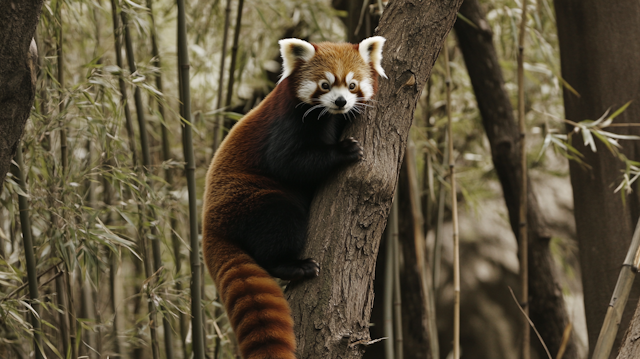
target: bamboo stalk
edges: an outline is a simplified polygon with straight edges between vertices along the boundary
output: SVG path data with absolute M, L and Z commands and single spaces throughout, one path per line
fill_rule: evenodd
M 64 88 L 64 77 L 63 54 L 63 38 L 62 6 L 62 2 L 59 2 L 57 10 L 59 23 L 58 33 L 56 46 L 57 60 L 57 80 L 59 84 L 59 115 L 63 114 L 64 106 L 63 96 Z M 66 175 L 68 160 L 67 137 L 65 126 L 60 126 L 61 156 L 63 175 Z
M 421 189 L 421 204 L 424 215 L 423 233 L 427 235 L 430 229 L 431 223 L 432 223 L 433 207 L 436 202 L 435 197 L 435 190 L 433 180 L 433 169 L 431 156 L 427 151 L 423 151 L 423 179 Z M 426 89 L 425 104 L 423 108 L 425 114 L 423 118 L 424 122 L 422 125 L 425 130 L 429 127 L 431 127 L 429 122 L 431 114 L 431 100 L 432 84 L 431 77 L 427 80 Z M 433 286 L 435 290 L 435 282 Z
M 183 357 L 186 358 L 190 356 L 186 342 L 189 329 L 189 324 L 186 319 L 186 315 L 180 314 L 180 333 L 183 351 Z M 176 260 L 176 273 L 179 274 L 182 266 L 180 253 L 181 241 L 177 238 L 177 234 L 174 229 L 172 236 L 172 244 Z M 178 78 L 179 96 L 182 97 L 182 82 L 180 69 L 178 69 Z M 184 118 L 184 108 L 183 103 L 179 100 L 179 111 L 181 118 Z M 176 281 L 176 289 L 179 294 L 182 289 L 182 284 L 180 281 Z M 176 228 L 177 218 L 173 217 L 171 219 L 171 228 Z M 184 129 L 182 141 L 184 148 Z
M 408 145 L 405 154 L 405 166 L 407 166 L 407 170 L 409 185 L 409 195 L 414 228 L 414 246 L 416 254 L 416 261 L 419 267 L 422 294 L 424 311 L 427 315 L 429 342 L 430 340 L 431 358 L 440 358 L 438 341 L 433 288 L 428 282 L 431 278 L 430 271 L 425 258 L 426 253 L 425 242 L 425 238 L 423 230 L 423 216 L 421 210 L 421 201 L 416 164 L 415 147 L 412 140 L 409 138 Z
M 22 230 L 26 264 L 29 291 L 30 303 L 35 313 L 40 313 L 38 300 L 39 300 L 37 276 L 37 267 L 33 247 L 34 247 L 31 224 L 30 221 L 28 200 L 26 196 L 18 194 L 20 217 L 20 222 Z M 18 179 L 19 185 L 23 193 L 28 193 L 25 177 L 22 153 L 22 143 L 19 142 L 16 150 L 15 159 L 17 166 L 13 166 L 13 174 Z M 30 312 L 30 317 L 33 328 L 34 351 L 36 359 L 43 359 L 44 357 L 41 335 L 41 327 L 39 318 L 32 312 Z
M 449 62 L 449 55 L 446 40 L 443 47 L 446 75 L 446 110 L 448 122 L 448 144 L 449 160 L 452 214 L 453 238 L 453 251 L 454 301 L 454 326 L 453 359 L 460 359 L 460 274 L 459 251 L 459 239 L 457 201 L 456 183 L 455 174 L 455 158 L 453 150 L 453 137 L 452 126 L 451 103 L 451 78 Z
M 73 256 L 74 263 L 65 263 L 64 277 L 63 282 L 66 289 L 66 305 L 69 327 L 69 333 L 71 354 L 71 358 L 74 359 L 78 357 L 77 351 L 78 347 L 76 325 L 76 318 L 73 294 L 72 282 L 69 273 L 73 272 L 72 266 L 75 266 L 75 256 Z M 62 116 L 64 109 L 63 93 L 64 91 L 64 72 L 63 51 L 62 2 L 60 2 L 57 9 L 59 25 L 60 23 L 56 46 L 57 58 L 57 80 L 59 84 L 59 116 Z M 61 151 L 62 173 L 61 179 L 67 174 L 68 160 L 67 135 L 65 126 L 61 126 L 60 131 Z
M 121 69 L 118 77 L 119 87 L 121 95 L 121 102 L 123 109 L 125 120 L 125 127 L 130 151 L 132 155 L 132 161 L 134 168 L 138 168 L 138 160 L 132 119 L 128 100 L 126 84 L 124 80 L 124 65 L 122 57 L 122 28 L 120 24 L 119 8 L 117 0 L 111 0 L 112 17 L 114 38 L 116 61 L 117 66 Z M 114 345 L 114 349 L 118 355 L 122 353 L 118 335 L 119 322 L 117 313 L 116 298 L 116 292 L 112 290 L 111 302 L 114 318 L 113 325 Z M 110 284 L 113 288 L 117 288 L 117 274 L 118 260 L 117 256 L 112 255 L 110 262 L 110 267 L 111 273 Z
M 390 216 L 391 222 L 390 221 L 393 243 L 393 259 L 392 263 L 394 275 L 394 291 L 394 331 L 396 359 L 404 359 L 403 343 L 402 320 L 402 306 L 400 280 L 400 263 L 399 259 L 400 253 L 399 245 L 398 206 L 398 189 L 396 185 L 396 190 Z
M 157 34 L 152 6 L 153 0 L 147 0 L 147 6 L 149 10 L 149 14 L 151 23 L 151 36 L 153 63 L 156 68 L 161 69 L 161 64 L 159 50 L 157 42 Z M 170 152 L 170 145 L 165 116 L 164 105 L 161 101 L 157 101 L 158 112 L 161 118 L 161 128 L 162 140 L 163 160 L 167 161 L 171 159 Z M 174 359 L 173 337 L 171 327 L 168 318 L 163 315 L 164 342 L 165 346 L 165 353 L 166 359 Z M 154 262 L 154 271 L 157 272 L 160 268 L 162 263 L 158 237 L 154 236 L 152 243 Z M 164 93 L 163 89 L 161 71 L 155 76 L 156 88 L 160 93 Z M 171 169 L 165 170 L 165 178 L 170 187 L 172 184 L 172 178 Z M 177 240 L 176 236 L 172 235 L 173 242 Z M 184 321 L 183 316 L 181 315 L 179 320 Z M 173 217 L 171 212 L 169 216 Z M 176 223 L 169 222 L 173 225 Z
M 119 357 L 121 350 L 121 346 L 118 334 L 119 323 L 119 319 L 117 303 L 117 292 L 120 288 L 117 284 L 117 279 L 118 257 L 115 253 L 111 252 L 109 255 L 109 295 L 110 307 L 113 317 L 111 334 L 113 337 L 113 351 L 116 357 Z M 103 176 L 103 197 L 104 205 L 106 209 L 106 213 L 104 221 L 104 225 L 108 228 L 112 223 L 111 204 L 112 206 L 112 189 L 107 176 Z M 106 156 L 105 166 L 109 168 L 112 167 L 111 159 L 110 156 Z M 107 148 L 108 150 L 110 141 L 107 137 Z
M 236 22 L 234 32 L 234 36 L 231 54 L 231 60 L 229 72 L 229 77 L 226 96 L 225 105 L 228 108 L 231 104 L 233 93 L 234 82 L 235 78 L 234 74 L 236 65 L 238 48 L 239 38 L 241 27 L 242 13 L 244 0 L 239 0 L 238 5 L 237 11 Z
M 55 280 L 56 302 L 59 308 L 63 308 L 58 313 L 58 318 L 60 329 L 60 341 L 62 345 L 62 352 L 65 357 L 70 354 L 69 318 L 65 308 L 67 308 L 65 291 L 63 279 L 59 274 Z M 41 40 L 38 45 L 38 59 L 42 81 L 40 91 L 40 113 L 45 118 L 49 117 L 48 106 L 48 94 L 47 89 L 49 85 L 48 71 L 43 70 L 45 66 L 44 58 L 48 52 L 47 46 L 47 41 Z M 51 150 L 52 141 L 50 132 L 46 134 L 45 140 L 46 146 L 42 146 L 48 151 Z M 37 36 L 36 40 L 40 39 Z
M 394 238 L 391 226 L 388 226 L 386 232 L 386 253 L 385 268 L 383 309 L 384 327 L 384 334 L 387 339 L 385 341 L 385 359 L 395 359 L 394 340 L 393 314 L 394 276 L 395 272 L 394 261 Z M 390 218 L 394 215 L 392 212 Z M 397 200 L 395 197 L 393 201 Z
M 145 176 L 146 181 L 150 187 L 151 160 L 144 107 L 140 88 L 136 86 L 134 92 L 134 98 L 138 123 L 143 162 L 142 170 Z M 139 236 L 145 275 L 147 279 L 151 278 L 154 273 L 152 259 L 149 254 L 148 241 L 144 224 L 145 212 L 146 212 L 144 203 L 147 191 L 143 188 L 141 192 L 142 201 L 139 207 L 140 217 L 140 221 Z M 148 305 L 149 315 L 149 325 L 152 354 L 154 359 L 160 359 L 157 335 L 157 310 L 149 292 L 149 285 L 147 285 L 147 294 L 149 297 Z M 132 39 L 128 26 L 128 20 L 125 12 L 121 12 L 127 60 L 130 72 L 134 74 L 137 70 Z M 153 239 L 151 243 L 154 257 L 160 256 L 156 233 L 152 233 Z M 151 217 L 156 218 L 152 210 L 151 210 Z M 152 225 L 152 231 L 156 228 Z
M 231 9 L 230 6 L 231 0 L 227 0 L 225 11 L 225 19 L 222 46 L 219 75 L 218 88 L 218 95 L 216 109 L 220 109 L 222 105 L 225 61 L 227 49 L 227 43 Z M 214 154 L 222 140 L 222 136 L 224 117 L 219 115 L 218 114 L 214 127 Z
M 527 209 L 527 183 L 526 140 L 525 114 L 524 101 L 524 69 L 523 65 L 524 45 L 524 38 L 526 25 L 527 7 L 527 0 L 523 0 L 522 7 L 522 16 L 520 27 L 518 42 L 517 72 L 518 82 L 518 112 L 520 139 L 521 169 L 521 178 L 519 219 L 520 259 L 520 271 L 521 293 L 520 301 L 527 317 L 529 316 L 528 293 L 528 242 Z M 530 359 L 530 327 L 527 319 L 523 317 L 522 326 L 523 333 L 522 344 L 522 359 Z
M 88 270 L 83 271 L 81 265 L 77 284 L 80 289 L 80 317 L 91 321 L 95 321 L 95 315 L 93 298 L 92 294 L 92 290 L 89 279 L 89 274 Z M 93 348 L 95 351 L 96 345 L 96 338 L 94 332 L 86 330 L 82 327 L 81 332 L 81 340 L 84 345 L 80 346 L 80 357 L 95 358 L 95 352 L 88 348 Z
M 77 351 L 79 345 L 77 335 L 77 327 L 74 301 L 72 283 L 70 275 L 71 269 L 69 263 L 65 262 L 65 268 L 63 271 L 63 286 L 66 290 L 66 308 L 68 317 L 70 341 L 71 359 L 77 359 L 78 355 Z M 75 256 L 74 254 L 73 260 L 75 260 Z
M 628 251 L 623 264 L 606 313 L 592 357 L 592 359 L 608 359 L 614 344 L 624 310 L 637 272 L 640 265 L 640 220 L 638 220 Z
M 62 341 L 63 354 L 65 358 L 72 353 L 69 351 L 71 350 L 70 345 L 71 342 L 69 330 L 68 316 L 65 308 L 68 308 L 65 291 L 64 285 L 64 281 L 62 275 L 58 275 L 55 280 L 57 306 L 62 309 L 58 314 L 58 318 L 60 327 L 60 334 Z M 56 274 L 62 274 L 59 268 Z
M 444 224 L 445 199 L 446 192 L 441 183 L 439 187 L 439 192 L 437 216 L 434 239 L 433 266 L 433 282 L 434 292 L 437 292 L 440 281 L 442 247 L 442 236 Z M 448 145 L 446 146 L 442 162 L 443 167 L 447 165 L 449 160 L 449 150 Z M 448 134 L 445 133 L 445 143 L 448 143 Z
M 114 32 L 116 63 L 121 70 L 118 77 L 121 96 L 121 101 L 125 117 L 125 125 L 129 146 L 129 150 L 132 155 L 132 160 L 134 167 L 138 167 L 138 161 L 137 157 L 136 144 L 134 138 L 133 124 L 130 111 L 129 104 L 127 100 L 127 88 L 123 76 L 124 66 L 122 56 L 122 42 L 121 38 L 122 34 L 122 28 L 120 25 L 120 19 L 118 15 L 119 11 L 117 0 L 111 0 L 112 16 Z
M 189 82 L 189 64 L 185 7 L 184 0 L 177 0 L 178 8 L 178 60 L 181 90 L 179 99 L 182 104 L 183 128 L 183 139 L 184 155 L 186 164 L 185 169 L 187 179 L 189 203 L 190 245 L 191 249 L 190 254 L 191 278 L 192 332 L 193 359 L 204 359 L 204 343 L 202 321 L 201 295 L 200 290 L 201 275 L 200 248 L 198 238 L 198 233 L 196 199 L 195 168 L 195 163 L 192 140 L 190 87 Z

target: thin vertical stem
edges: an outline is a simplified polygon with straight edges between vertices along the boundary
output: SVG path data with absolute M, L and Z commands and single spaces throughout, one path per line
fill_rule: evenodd
M 121 95 L 121 102 L 123 109 L 125 120 L 125 125 L 129 147 L 129 150 L 132 155 L 132 161 L 134 168 L 138 168 L 138 162 L 134 132 L 129 105 L 126 85 L 124 79 L 124 66 L 122 56 L 122 28 L 120 24 L 120 20 L 118 4 L 117 0 L 111 0 L 112 18 L 115 47 L 116 63 L 120 70 L 118 77 L 119 87 Z M 116 297 L 116 292 L 112 290 L 112 294 L 111 298 L 114 317 L 113 325 L 114 345 L 116 353 L 121 354 L 121 349 L 118 334 L 119 322 L 117 312 Z M 110 261 L 111 281 L 112 288 L 116 288 L 118 258 L 113 254 Z M 138 307 L 136 304 L 136 312 Z
M 119 10 L 117 0 L 111 0 L 112 16 L 114 32 L 116 63 L 121 70 L 118 77 L 121 96 L 121 101 L 125 117 L 125 124 L 129 146 L 129 150 L 132 155 L 132 160 L 134 167 L 138 167 L 136 144 L 134 138 L 134 132 L 129 105 L 127 98 L 127 88 L 123 76 L 124 66 L 122 56 L 122 42 L 121 38 L 122 34 L 122 28 L 120 24 Z
M 179 99 L 182 104 L 183 128 L 183 139 L 184 155 L 186 164 L 185 169 L 187 179 L 189 203 L 190 245 L 191 283 L 192 327 L 193 359 L 204 359 L 204 342 L 202 324 L 201 289 L 200 287 L 201 277 L 200 249 L 198 235 L 195 176 L 195 163 L 192 138 L 189 71 L 190 67 L 189 63 L 185 8 L 184 0 L 177 0 L 178 8 L 178 60 L 181 90 Z
M 524 68 L 523 64 L 524 46 L 527 11 L 527 0 L 523 0 L 522 9 L 522 14 L 518 42 L 518 55 L 517 59 L 518 71 L 518 114 L 520 138 L 521 171 L 520 205 L 519 216 L 520 258 L 521 304 L 527 317 L 529 316 L 528 293 L 528 242 L 527 209 L 527 183 L 526 136 L 524 98 Z M 522 323 L 523 336 L 522 341 L 522 359 L 530 359 L 530 326 L 527 318 L 523 318 Z
M 426 314 L 429 342 L 429 347 L 431 351 L 431 358 L 439 358 L 439 350 L 433 288 L 428 282 L 431 278 L 430 269 L 426 262 L 426 257 L 425 238 L 423 230 L 423 216 L 421 210 L 420 197 L 415 150 L 412 140 L 409 138 L 408 145 L 405 154 L 404 166 L 406 166 L 408 178 L 408 186 L 412 217 L 414 246 L 416 254 L 416 260 L 419 270 L 424 312 Z
M 143 163 L 142 169 L 147 183 L 150 187 L 151 160 L 144 107 L 140 88 L 136 86 L 134 92 L 134 97 L 137 117 L 138 121 Z M 140 234 L 139 234 L 142 256 L 146 278 L 150 278 L 154 273 L 152 261 L 149 254 L 148 241 L 144 224 L 145 212 L 145 206 L 142 202 L 139 207 L 140 215 Z M 158 359 L 160 358 L 157 336 L 157 311 L 153 300 L 148 300 L 150 338 L 153 358 Z M 130 72 L 134 74 L 137 70 L 136 66 L 132 40 L 127 21 L 127 16 L 125 12 L 121 12 L 126 50 L 126 55 Z M 160 256 L 159 249 L 154 247 L 157 246 L 157 239 L 153 239 L 152 246 L 154 256 Z M 141 192 L 142 201 L 146 199 L 147 190 L 143 188 Z M 151 211 L 151 217 L 155 218 L 153 211 Z M 151 231 L 155 231 L 155 226 L 153 226 Z M 150 288 L 147 284 L 147 292 Z M 150 292 L 146 293 L 150 298 Z
M 28 281 L 30 303 L 35 313 L 39 313 L 37 272 L 37 268 L 33 246 L 34 248 L 29 212 L 29 205 L 26 195 L 18 194 L 19 201 L 20 221 L 22 230 Z M 14 166 L 14 176 L 16 176 L 23 193 L 29 193 L 26 184 L 22 152 L 22 144 L 20 141 L 16 149 L 15 160 L 18 167 Z M 36 359 L 40 359 L 45 358 L 42 351 L 41 328 L 40 321 L 32 311 L 30 317 L 33 328 L 34 350 Z
M 434 293 L 437 291 L 440 281 L 441 258 L 442 254 L 442 237 L 444 222 L 444 216 L 446 197 L 445 199 L 446 192 L 443 185 L 440 184 L 438 203 L 437 216 L 434 239 L 433 266 L 433 283 Z M 443 167 L 447 165 L 449 160 L 448 135 L 446 132 L 444 140 L 447 145 L 444 152 L 442 163 Z
M 393 243 L 393 259 L 392 263 L 394 274 L 394 291 L 394 313 L 395 323 L 394 327 L 395 331 L 395 351 L 397 359 L 404 359 L 403 345 L 402 320 L 402 305 L 400 281 L 400 263 L 399 258 L 400 254 L 399 243 L 398 212 L 398 186 L 396 186 L 396 191 L 395 193 L 391 211 L 391 228 Z
M 120 319 L 118 313 L 117 300 L 118 296 L 116 292 L 120 289 L 117 283 L 118 257 L 116 253 L 110 252 L 109 255 L 109 281 L 110 307 L 113 317 L 112 327 L 113 345 L 113 351 L 116 357 L 119 357 L 121 350 L 120 340 L 118 335 L 119 323 Z M 104 220 L 104 224 L 108 229 L 112 222 L 111 208 L 112 202 L 112 189 L 107 176 L 103 176 L 103 199 L 106 210 L 106 215 Z M 106 155 L 107 159 L 104 165 L 106 166 L 108 172 L 112 166 L 111 158 Z M 109 145 L 110 141 L 107 137 L 107 153 L 109 150 Z
M 244 0 L 239 0 L 238 4 L 236 22 L 234 32 L 234 36 L 231 54 L 231 60 L 229 72 L 229 78 L 228 83 L 225 104 L 225 108 L 230 106 L 233 94 L 233 89 L 235 77 L 234 74 L 236 65 L 238 48 L 239 38 L 241 27 L 242 13 Z
M 65 263 L 64 277 L 64 281 L 67 293 L 67 309 L 69 328 L 71 355 L 72 359 L 77 358 L 77 339 L 75 307 L 73 301 L 73 297 L 72 282 L 69 275 L 72 271 L 73 263 Z M 63 34 L 62 7 L 63 1 L 58 4 L 58 11 L 59 30 L 56 47 L 57 57 L 57 80 L 59 84 L 59 116 L 61 117 L 64 110 L 64 101 L 63 97 L 64 87 L 64 73 L 63 50 Z M 64 124 L 60 128 L 61 153 L 62 171 L 62 179 L 67 173 L 68 161 L 67 134 Z M 75 262 L 75 256 L 69 258 Z
M 227 43 L 231 9 L 230 6 L 231 0 L 226 1 L 224 30 L 223 34 L 219 76 L 218 89 L 218 95 L 216 109 L 220 109 L 222 105 L 225 61 L 227 49 Z M 224 117 L 219 115 L 218 114 L 214 128 L 214 153 L 222 141 L 222 136 Z
M 162 77 L 160 70 L 162 69 L 161 64 L 159 50 L 157 42 L 157 35 L 152 5 L 153 0 L 147 0 L 147 5 L 151 22 L 151 35 L 153 64 L 159 71 L 155 78 L 156 86 L 159 92 L 163 93 Z M 166 161 L 170 160 L 170 146 L 163 101 L 157 101 L 158 111 L 161 121 L 163 160 Z M 168 318 L 163 315 L 164 341 L 166 359 L 174 359 L 173 337 L 171 327 Z M 154 236 L 152 240 L 152 244 L 154 259 L 154 270 L 157 271 L 160 269 L 162 263 L 158 236 Z M 171 169 L 165 169 L 165 178 L 170 187 L 172 184 L 172 178 Z M 172 241 L 178 240 L 174 234 Z M 184 320 L 182 315 L 179 320 Z M 173 217 L 172 212 L 169 216 Z M 180 259 L 176 257 L 177 262 Z
M 384 335 L 388 338 L 384 341 L 385 349 L 385 359 L 395 359 L 394 341 L 393 312 L 394 278 L 395 271 L 394 262 L 394 239 L 392 227 L 388 225 L 386 232 L 386 256 L 385 267 L 384 290 L 384 306 L 383 310 L 384 326 Z M 392 212 L 391 217 L 394 215 Z
M 58 13 L 59 29 L 56 46 L 57 58 L 57 80 L 59 84 L 59 115 L 62 115 L 64 108 L 64 101 L 63 97 L 64 87 L 64 75 L 63 52 L 63 33 L 62 10 L 62 2 L 58 2 Z M 68 160 L 67 135 L 65 126 L 60 126 L 61 156 L 63 176 L 66 175 Z
M 448 146 L 449 158 L 450 180 L 451 194 L 452 214 L 453 236 L 453 254 L 454 290 L 454 324 L 453 359 L 460 359 L 460 274 L 459 251 L 459 238 L 456 183 L 455 172 L 455 158 L 453 150 L 452 116 L 451 113 L 451 79 L 448 48 L 445 40 L 443 49 L 446 73 L 446 108 L 448 123 Z
M 640 219 L 638 219 L 636 226 L 628 251 L 623 264 L 606 313 L 591 359 L 608 359 L 613 348 L 623 314 L 640 264 Z
M 58 275 L 55 280 L 56 292 L 56 301 L 59 308 L 58 315 L 60 339 L 62 343 L 62 350 L 65 358 L 69 355 L 70 345 L 70 337 L 67 308 L 64 284 L 62 276 Z M 40 113 L 45 118 L 49 117 L 48 108 L 48 95 L 47 88 L 49 87 L 48 72 L 44 70 L 45 66 L 44 59 L 48 51 L 47 46 L 47 41 L 40 38 L 38 46 L 38 58 L 40 70 L 42 77 L 42 81 L 40 91 Z M 43 143 L 48 144 L 45 147 L 47 151 L 51 150 L 51 135 L 47 134 L 46 139 Z
M 68 308 L 65 291 L 64 284 L 63 276 L 58 275 L 55 280 L 56 291 L 57 305 L 61 309 L 58 316 L 60 328 L 60 333 L 62 341 L 63 354 L 65 358 L 70 354 L 70 335 L 69 324 L 68 322 L 69 318 L 66 312 L 66 308 Z

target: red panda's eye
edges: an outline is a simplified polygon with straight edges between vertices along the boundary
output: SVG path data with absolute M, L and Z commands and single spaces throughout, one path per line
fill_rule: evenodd
M 355 83 L 351 83 L 349 86 L 349 90 L 354 90 L 356 88 L 356 84 Z
M 324 83 L 321 83 L 321 88 L 324 90 L 328 90 L 330 89 L 330 85 L 326 82 L 322 82 Z

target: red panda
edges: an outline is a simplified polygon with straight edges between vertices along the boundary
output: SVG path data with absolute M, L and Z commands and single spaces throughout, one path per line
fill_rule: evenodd
M 360 44 L 336 43 L 313 44 L 297 39 L 279 40 L 283 66 L 282 76 L 276 87 L 258 106 L 239 121 L 231 130 L 216 153 L 207 173 L 203 207 L 203 255 L 210 274 L 215 282 L 235 333 L 244 359 L 295 359 L 296 346 L 290 309 L 281 289 L 272 277 L 295 281 L 318 276 L 320 268 L 314 260 L 300 258 L 306 243 L 309 209 L 315 190 L 330 176 L 343 166 L 357 162 L 364 157 L 359 142 L 352 138 L 340 140 L 343 129 L 349 118 L 362 110 L 377 90 L 378 74 L 386 78 L 381 62 L 384 38 L 376 36 L 363 40 Z

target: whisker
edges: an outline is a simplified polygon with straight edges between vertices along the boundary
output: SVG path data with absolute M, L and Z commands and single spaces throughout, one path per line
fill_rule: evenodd
M 317 119 L 319 120 L 321 116 L 322 117 L 327 111 L 328 113 L 329 108 L 327 107 L 325 107 L 321 112 L 318 117 Z
M 374 106 L 364 103 L 357 103 L 353 106 L 360 106 L 369 107 L 373 108 Z
M 303 119 L 303 123 L 305 118 L 311 111 L 312 111 L 317 108 L 322 107 L 323 107 L 322 104 L 318 104 L 320 105 L 316 105 L 307 110 L 303 116 L 302 121 Z

